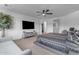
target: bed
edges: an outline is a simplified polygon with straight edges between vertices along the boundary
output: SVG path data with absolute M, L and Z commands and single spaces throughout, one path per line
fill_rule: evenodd
M 49 34 L 38 35 L 36 42 L 37 42 L 50 48 L 55 49 L 63 53 L 68 54 L 79 54 L 79 46 L 68 40 L 68 36 L 66 34 L 56 33 L 47 33 Z

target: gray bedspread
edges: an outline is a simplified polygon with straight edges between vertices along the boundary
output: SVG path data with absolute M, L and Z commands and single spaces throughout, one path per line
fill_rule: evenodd
M 48 34 L 38 35 L 37 39 L 37 43 L 38 41 L 41 45 L 42 44 L 51 48 L 53 48 L 67 54 L 69 54 L 69 51 L 72 51 L 76 53 L 79 53 L 79 50 L 78 45 L 75 44 L 67 40 L 68 37 L 66 36 L 68 35 L 56 33 L 50 33 Z

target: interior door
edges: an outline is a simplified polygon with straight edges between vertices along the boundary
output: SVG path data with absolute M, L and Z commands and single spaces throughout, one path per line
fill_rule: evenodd
M 59 19 L 57 19 L 53 21 L 53 33 L 59 33 L 59 27 L 60 23 L 59 25 Z

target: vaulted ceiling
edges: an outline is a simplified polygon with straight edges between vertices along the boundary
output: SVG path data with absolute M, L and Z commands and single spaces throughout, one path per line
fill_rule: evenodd
M 63 16 L 73 12 L 79 10 L 79 4 L 8 4 L 8 6 L 5 6 L 7 9 L 18 13 L 25 14 L 25 15 L 37 18 L 47 18 L 45 19 L 51 18 Z M 53 15 L 48 15 L 45 17 L 41 16 L 40 14 L 36 13 L 36 11 L 40 11 L 44 9 L 50 9 L 51 11 L 52 13 L 53 11 Z

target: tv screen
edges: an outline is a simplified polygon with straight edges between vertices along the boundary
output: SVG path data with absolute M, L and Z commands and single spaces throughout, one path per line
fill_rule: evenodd
M 25 29 L 34 29 L 34 22 L 26 21 L 22 21 L 22 28 Z

